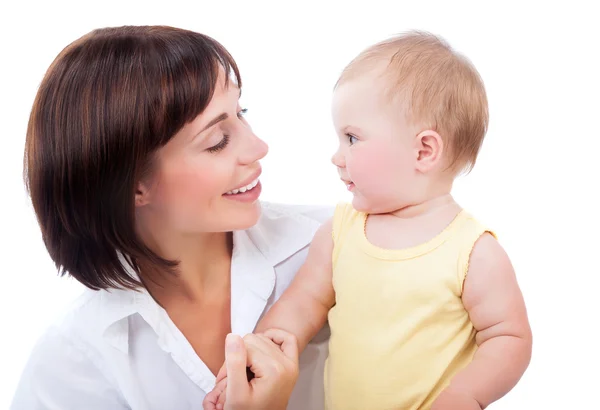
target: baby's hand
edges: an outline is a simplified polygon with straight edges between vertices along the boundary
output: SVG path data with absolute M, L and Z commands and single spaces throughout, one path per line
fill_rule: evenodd
M 203 403 L 203 410 L 220 410 L 224 409 L 226 398 L 227 375 L 225 363 L 219 371 L 216 377 L 216 384 L 213 390 L 205 396 Z M 265 333 L 256 334 L 263 338 L 266 338 L 275 343 L 281 348 L 283 347 L 277 343 L 276 339 L 271 330 L 267 330 Z M 254 375 L 248 367 L 247 371 L 248 381 L 253 380 Z
M 205 398 L 203 402 L 204 410 L 220 410 L 224 409 L 226 398 L 227 374 L 225 363 L 221 368 L 217 374 L 216 379 L 216 384 L 214 388 Z M 248 367 L 247 371 L 248 381 L 252 380 L 255 377 Z
M 470 396 L 464 393 L 454 391 L 450 389 L 444 389 L 442 392 L 434 402 L 430 410 L 452 410 L 456 409 L 467 410 L 482 410 L 482 408 L 476 400 Z
M 204 400 L 202 404 L 203 406 L 203 410 L 222 410 L 224 407 L 226 396 L 226 392 L 227 380 L 226 376 L 219 381 L 217 383 L 211 392 L 206 395 Z

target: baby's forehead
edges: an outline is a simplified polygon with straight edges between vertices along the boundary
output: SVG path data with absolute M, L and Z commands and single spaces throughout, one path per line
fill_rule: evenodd
M 333 106 L 342 109 L 349 107 L 360 107 L 363 109 L 374 109 L 380 111 L 390 112 L 394 115 L 398 115 L 399 112 L 406 112 L 409 106 L 408 92 L 387 79 L 380 71 L 367 72 L 362 75 L 347 79 L 336 86 L 333 96 Z
M 419 90 L 418 83 L 432 82 L 424 75 L 419 76 L 418 72 L 409 67 L 398 67 L 391 63 L 391 57 L 399 57 L 391 53 L 385 53 L 356 63 L 341 76 L 336 85 L 335 91 L 342 91 L 345 95 L 356 94 L 368 95 L 387 105 L 393 105 L 407 108 L 412 100 L 415 92 Z
M 390 56 L 378 55 L 377 57 L 361 60 L 356 60 L 347 66 L 335 85 L 335 90 L 345 85 L 352 84 L 356 85 L 369 84 L 377 87 L 383 84 L 389 76 L 389 61 Z
M 359 77 L 338 85 L 334 93 L 332 111 L 334 123 L 338 126 L 353 125 L 365 128 L 369 126 L 407 126 L 411 122 L 408 117 L 407 103 L 405 98 L 389 99 L 385 91 L 385 82 L 376 81 L 371 78 Z

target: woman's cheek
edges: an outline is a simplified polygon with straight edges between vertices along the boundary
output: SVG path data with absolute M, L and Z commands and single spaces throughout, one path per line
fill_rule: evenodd
M 215 170 L 203 169 L 203 167 L 192 167 L 185 163 L 181 163 L 179 168 L 172 168 L 168 174 L 164 175 L 160 182 L 159 191 L 163 203 L 171 208 L 170 213 L 177 212 L 181 213 L 194 208 L 198 211 L 213 197 L 222 195 L 224 191 L 222 187 L 224 183 L 219 177 L 219 173 Z

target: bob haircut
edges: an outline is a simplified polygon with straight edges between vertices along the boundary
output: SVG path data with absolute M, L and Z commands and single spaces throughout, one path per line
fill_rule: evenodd
M 163 259 L 142 243 L 135 231 L 135 190 L 138 182 L 151 171 L 153 154 L 163 146 L 186 124 L 202 113 L 212 98 L 220 70 L 225 70 L 227 81 L 234 80 L 241 89 L 241 80 L 236 63 L 223 46 L 210 37 L 186 30 L 162 26 L 125 26 L 94 30 L 67 46 L 55 59 L 44 76 L 33 105 L 28 125 L 24 161 L 24 177 L 46 248 L 61 275 L 69 274 L 85 286 L 94 290 L 116 288 L 135 289 L 141 286 L 140 267 L 175 272 L 178 262 Z

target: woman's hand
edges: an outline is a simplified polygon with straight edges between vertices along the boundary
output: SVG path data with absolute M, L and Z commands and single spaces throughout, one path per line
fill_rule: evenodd
M 260 410 L 264 409 L 285 410 L 290 396 L 298 376 L 298 348 L 295 336 L 283 331 L 274 329 L 261 334 L 249 334 L 242 340 L 239 336 L 229 335 L 226 340 L 226 358 L 224 367 L 217 377 L 217 385 L 213 391 L 208 394 L 203 402 L 204 410 L 215 410 L 224 402 L 224 410 Z M 248 382 L 247 367 L 254 373 L 254 378 Z

